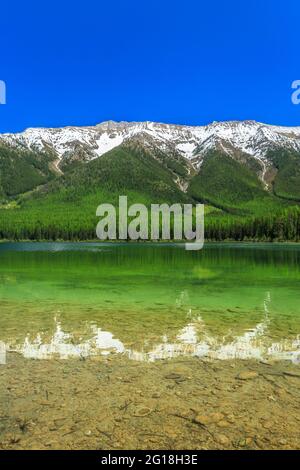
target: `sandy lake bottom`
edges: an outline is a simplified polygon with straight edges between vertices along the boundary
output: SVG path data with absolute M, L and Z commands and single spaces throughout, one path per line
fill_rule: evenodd
M 298 367 L 289 362 L 225 361 L 205 361 L 194 357 L 160 361 L 148 364 L 130 361 L 126 357 L 89 358 L 85 360 L 69 360 L 53 359 L 44 361 L 27 359 L 15 353 L 9 353 L 6 365 L 0 368 L 0 449 L 9 449 L 300 449 L 300 372 Z

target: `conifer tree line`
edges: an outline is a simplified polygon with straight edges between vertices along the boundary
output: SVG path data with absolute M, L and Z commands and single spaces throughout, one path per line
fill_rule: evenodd
M 16 241 L 25 240 L 73 241 L 96 240 L 96 227 L 98 220 L 94 215 L 81 216 L 65 213 L 50 214 L 43 217 L 39 214 L 27 216 L 25 211 L 12 211 L 16 214 L 11 218 L 11 211 L 2 209 L 0 219 L 0 240 L 12 240 Z M 228 215 L 216 216 L 206 216 L 205 221 L 205 241 L 222 241 L 226 240 L 239 241 L 283 241 L 300 242 L 300 208 L 296 206 L 276 213 L 258 217 L 236 217 Z M 173 238 L 172 228 L 170 234 Z

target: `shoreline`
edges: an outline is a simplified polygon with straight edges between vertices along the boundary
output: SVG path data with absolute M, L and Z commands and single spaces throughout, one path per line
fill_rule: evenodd
M 51 240 L 47 239 L 43 240 L 34 240 L 26 239 L 18 240 L 0 239 L 0 244 L 19 244 L 23 243 L 30 244 L 86 244 L 113 245 L 127 246 L 128 245 L 150 245 L 155 246 L 159 245 L 174 246 L 184 246 L 188 241 L 175 241 L 171 240 L 167 241 L 159 240 L 154 241 L 152 240 L 136 240 L 132 241 L 108 240 L 101 240 L 97 239 L 93 240 L 78 240 L 74 241 L 70 240 Z M 272 246 L 276 245 L 281 246 L 285 245 L 292 246 L 300 246 L 300 241 L 269 241 L 249 240 L 245 241 L 225 240 L 219 241 L 209 240 L 204 242 L 204 245 L 241 245 L 241 246 L 248 245 L 263 245 Z

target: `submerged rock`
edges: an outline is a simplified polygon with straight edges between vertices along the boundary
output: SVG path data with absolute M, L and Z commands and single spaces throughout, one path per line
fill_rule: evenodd
M 146 407 L 140 407 L 135 410 L 134 415 L 136 417 L 144 417 L 150 414 L 153 411 L 150 408 Z
M 166 374 L 165 379 L 174 380 L 177 382 L 181 381 L 185 381 L 186 380 L 184 376 L 182 374 L 176 373 L 171 373 L 167 375 Z
M 195 422 L 201 425 L 205 425 L 204 426 L 217 423 L 223 420 L 224 416 L 222 413 L 216 412 L 217 413 L 212 413 L 207 415 L 203 415 L 199 414 L 195 417 Z
M 228 446 L 230 443 L 230 441 L 228 437 L 223 434 L 218 435 L 214 436 L 215 440 L 220 444 L 223 446 Z
M 258 377 L 259 374 L 257 372 L 253 371 L 243 371 L 238 374 L 236 378 L 240 380 L 250 380 Z

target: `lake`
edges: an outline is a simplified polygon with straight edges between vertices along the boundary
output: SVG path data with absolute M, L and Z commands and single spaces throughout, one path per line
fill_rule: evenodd
M 180 246 L 143 245 L 139 244 L 123 246 L 98 244 L 46 243 L 0 244 L 0 339 L 10 348 L 18 349 L 25 357 L 45 358 L 57 353 L 60 357 L 116 353 L 126 354 L 133 360 L 153 360 L 181 355 L 209 356 L 224 359 L 235 357 L 244 358 L 270 357 L 300 361 L 300 344 L 298 338 L 300 331 L 300 250 L 297 246 L 241 245 L 208 245 L 200 252 L 187 252 Z
M 194 400 L 213 408 L 214 392 L 222 390 L 218 399 L 227 400 L 231 416 L 243 395 L 244 400 L 260 392 L 264 397 L 260 410 L 270 403 L 266 410 L 280 426 L 284 418 L 275 408 L 279 383 L 290 396 L 283 399 L 286 410 L 295 406 L 295 388 L 292 383 L 297 377 L 300 360 L 300 251 L 299 245 L 261 244 L 207 244 L 200 252 L 186 252 L 183 245 L 172 244 L 56 243 L 0 243 L 0 359 L 4 363 L 0 366 L 3 413 L 7 420 L 0 428 L 3 448 L 29 446 L 43 449 L 49 440 L 49 448 L 60 448 L 61 443 L 70 448 L 95 448 L 97 442 L 108 448 L 116 442 L 115 448 L 169 446 L 171 438 L 176 440 L 172 445 L 194 448 L 239 447 L 239 427 L 233 437 L 224 432 L 212 442 L 210 436 L 193 436 L 182 417 L 180 431 L 177 423 L 161 437 L 155 426 L 154 409 L 171 401 L 173 407 L 192 409 L 191 426 L 195 426 L 195 408 L 186 405 Z M 86 431 L 81 425 L 72 432 L 71 409 L 82 410 L 82 399 L 90 393 L 89 409 L 85 409 L 85 417 L 91 416 Z M 40 421 L 43 414 L 46 425 L 54 429 L 48 440 L 39 439 L 36 426 L 26 433 L 20 431 L 19 420 L 25 420 L 29 428 L 34 420 Z M 114 414 L 97 419 L 106 425 L 105 430 L 96 430 L 95 418 L 96 396 L 102 403 L 105 394 L 106 407 Z M 132 440 L 141 421 L 148 420 L 151 436 Z M 129 416 L 119 437 L 109 438 L 117 433 L 113 424 L 122 418 L 128 409 Z M 59 397 L 65 398 L 65 423 L 60 427 L 52 421 L 61 419 Z M 250 436 L 249 447 L 268 448 L 268 441 Z M 289 424 L 292 446 L 298 445 L 297 425 Z M 288 430 L 277 432 L 274 445 L 280 446 L 279 441 Z M 156 426 L 169 425 L 163 412 Z M 6 386 L 11 379 L 16 396 L 12 396 Z M 70 389 L 79 390 L 74 397 L 67 394 Z M 221 421 L 231 427 L 225 413 Z M 234 391 L 237 402 L 228 401 Z M 246 381 L 236 379 L 243 371 Z M 99 386 L 99 366 L 103 379 Z M 65 430 L 65 438 L 61 439 L 61 427 Z M 275 400 L 272 404 L 265 394 Z M 257 420 L 253 428 L 261 426 Z M 258 417 L 260 411 L 253 406 Z M 131 400 L 137 394 L 136 402 Z

